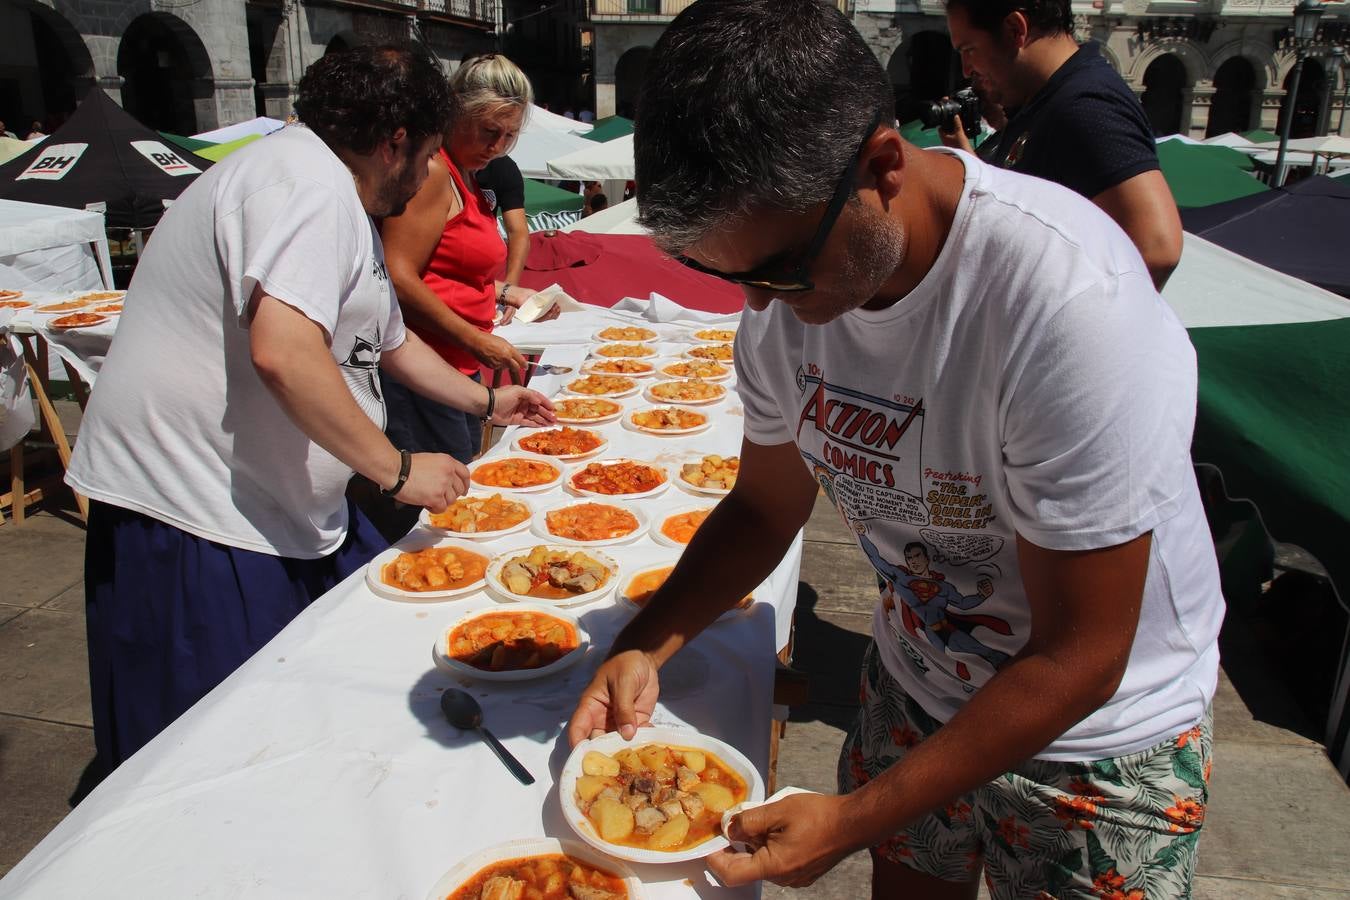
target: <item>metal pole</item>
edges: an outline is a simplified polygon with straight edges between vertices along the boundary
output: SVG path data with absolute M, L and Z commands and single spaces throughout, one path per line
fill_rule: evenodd
M 1283 186 L 1287 173 L 1286 156 L 1292 121 L 1296 113 L 1303 64 L 1307 54 L 1306 50 L 1300 46 L 1297 52 L 1296 62 L 1293 71 L 1293 78 L 1291 89 L 1287 94 L 1288 105 L 1281 131 L 1279 147 L 1276 164 L 1274 187 L 1278 188 Z

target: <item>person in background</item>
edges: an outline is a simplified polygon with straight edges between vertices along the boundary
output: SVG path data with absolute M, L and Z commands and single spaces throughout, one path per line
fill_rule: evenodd
M 603 193 L 597 193 L 592 195 L 589 201 L 589 208 L 583 215 L 592 215 L 601 211 L 608 207 L 608 203 L 607 196 Z
M 33 120 L 30 125 L 28 132 L 24 140 L 29 141 L 48 136 L 42 129 L 42 123 L 37 120 Z
M 498 156 L 475 175 L 478 184 L 493 210 L 501 219 L 506 241 L 507 255 L 503 280 L 507 285 L 514 286 L 519 284 L 530 249 L 529 228 L 525 210 L 524 180 L 516 163 L 508 156 Z
M 387 440 L 377 368 L 446 405 L 501 422 L 552 422 L 546 398 L 517 387 L 493 393 L 456 372 L 404 326 L 371 216 L 396 215 L 419 188 L 447 121 L 449 97 L 440 68 L 424 49 L 407 45 L 360 47 L 321 58 L 303 74 L 295 107 L 302 121 L 222 161 L 191 183 L 164 216 L 130 283 L 127 308 L 82 422 L 66 481 L 91 499 L 86 542 L 85 591 L 94 733 L 100 762 L 111 771 L 242 664 L 316 599 L 387 546 L 343 494 L 354 470 L 404 502 L 440 511 L 469 485 L 465 467 L 447 455 L 412 452 Z
M 987 157 L 993 164 L 1060 183 L 1084 196 L 1106 212 L 1129 235 L 1147 265 L 1156 287 L 1161 290 L 1180 259 L 1183 232 L 1175 201 L 1160 170 L 1154 137 L 1141 103 L 1092 42 L 1080 47 L 1074 37 L 1070 0 L 946 0 L 947 19 L 953 46 L 960 56 L 964 73 L 985 102 L 1016 110 Z
M 7 129 L 4 122 L 0 120 L 0 136 L 7 137 L 13 139 L 17 139 L 17 136 L 12 132 Z
M 386 218 L 381 226 L 389 269 L 408 326 L 462 374 L 479 380 L 481 367 L 507 370 L 516 378 L 523 374 L 526 360 L 514 346 L 491 333 L 498 312 L 517 308 L 532 292 L 498 279 L 508 258 L 490 203 L 473 175 L 512 149 L 534 94 L 522 71 L 503 55 L 488 54 L 465 61 L 450 78 L 452 117 L 437 153 L 429 160 L 427 179 L 402 215 Z M 391 418 L 386 429 L 394 442 L 421 450 L 447 453 L 464 463 L 472 460 L 479 451 L 482 435 L 479 420 L 461 410 L 422 398 L 393 378 L 383 378 Z

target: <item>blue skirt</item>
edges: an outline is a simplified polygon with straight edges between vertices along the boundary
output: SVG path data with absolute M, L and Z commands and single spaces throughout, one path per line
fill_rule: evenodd
M 109 773 L 205 695 L 283 629 L 298 613 L 388 546 L 365 517 L 349 501 L 349 533 L 340 548 L 326 557 L 308 560 L 287 559 L 207 541 L 143 514 L 96 501 L 90 503 L 85 562 L 86 610 L 93 722 L 100 767 Z

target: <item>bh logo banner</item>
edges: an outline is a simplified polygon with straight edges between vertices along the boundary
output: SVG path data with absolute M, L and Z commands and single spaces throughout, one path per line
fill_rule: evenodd
M 58 181 L 70 172 L 88 147 L 88 143 L 68 143 L 48 146 L 44 148 L 36 160 L 27 167 L 15 180 L 35 179 L 39 180 Z

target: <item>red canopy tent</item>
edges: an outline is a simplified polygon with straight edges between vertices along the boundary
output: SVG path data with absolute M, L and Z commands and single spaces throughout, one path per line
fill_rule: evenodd
M 532 232 L 530 252 L 521 281 L 522 286 L 537 290 L 558 284 L 570 295 L 583 302 L 608 307 L 625 297 L 645 299 L 654 291 L 688 308 L 717 313 L 737 313 L 743 308 L 744 296 L 737 286 L 686 268 L 661 252 L 648 236 L 625 234 L 594 234 L 577 232 Z

